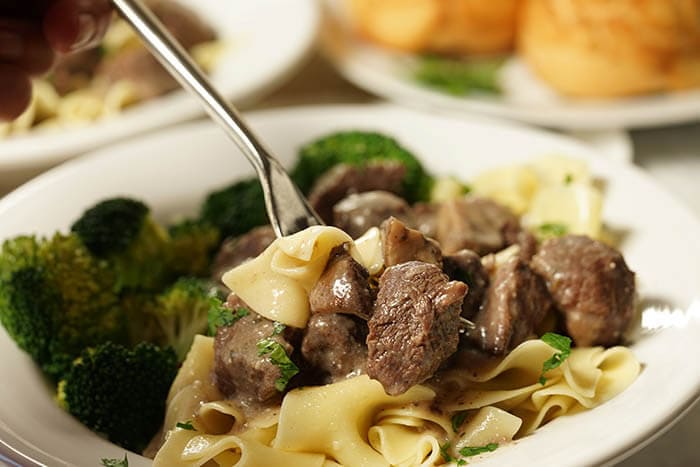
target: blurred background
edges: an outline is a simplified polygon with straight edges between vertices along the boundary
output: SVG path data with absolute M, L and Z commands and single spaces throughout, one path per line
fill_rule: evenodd
M 570 135 L 596 147 L 602 156 L 639 167 L 700 216 L 700 0 L 490 0 L 259 0 L 255 2 L 210 0 L 180 0 L 181 6 L 167 1 L 150 2 L 158 15 L 229 99 L 246 111 L 295 106 L 392 101 L 398 105 L 464 119 L 497 119 Z M 125 139 L 204 116 L 196 101 L 183 93 L 144 49 L 126 24 L 116 18 L 99 48 L 61 58 L 50 74 L 34 82 L 34 95 L 28 110 L 13 122 L 0 123 L 0 198 L 22 183 L 63 162 Z M 696 408 L 651 444 L 619 464 L 626 467 L 700 465 L 700 449 L 694 439 L 700 431 L 700 408 Z

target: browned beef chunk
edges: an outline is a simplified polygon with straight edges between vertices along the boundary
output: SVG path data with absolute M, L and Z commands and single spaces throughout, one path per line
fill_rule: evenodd
M 436 265 L 415 261 L 388 267 L 380 278 L 378 295 L 372 317 L 369 322 L 367 373 L 370 377 L 379 380 L 388 394 L 395 395 L 403 393 L 412 386 L 430 378 L 441 364 L 456 351 L 459 339 L 459 317 L 463 300 L 468 288 L 463 282 L 451 281 Z
M 488 199 L 476 197 L 452 199 L 441 204 L 438 214 L 437 231 L 437 238 L 444 253 L 451 254 L 463 249 L 470 249 L 482 255 L 498 251 L 509 245 L 517 243 L 520 226 L 517 217 L 506 208 L 495 202 Z
M 552 306 L 552 302 L 543 280 L 519 257 L 515 256 L 497 269 L 488 289 L 486 298 L 474 319 L 475 328 L 469 332 L 469 339 L 483 350 L 493 354 L 500 355 L 507 353 L 534 333 L 535 328 L 539 325 Z
M 309 294 L 310 308 L 312 313 L 340 313 L 356 315 L 367 320 L 372 312 L 373 296 L 369 284 L 369 275 L 365 268 L 352 258 L 346 249 L 344 244 L 333 249 L 325 269 L 318 281 Z
M 366 373 L 367 349 L 365 343 L 367 332 L 367 325 L 365 321 L 350 316 L 333 313 L 327 314 L 313 314 L 307 325 L 302 342 L 301 351 L 304 358 L 314 371 L 321 374 L 322 382 L 326 384 L 360 374 Z
M 353 238 L 358 238 L 372 227 L 378 227 L 383 221 L 392 216 L 402 220 L 407 223 L 411 224 L 410 207 L 405 200 L 387 191 L 371 191 L 367 192 L 352 194 L 343 199 L 333 207 L 333 224 L 347 233 Z
M 135 92 L 140 99 L 146 99 L 164 94 L 177 88 L 177 83 L 170 75 L 144 47 L 125 50 L 105 58 L 98 68 L 97 73 L 108 84 L 123 80 L 127 80 L 135 86 Z M 191 10 L 175 2 L 155 0 L 149 2 L 150 8 L 183 47 L 188 49 L 197 44 L 215 39 L 215 32 Z
M 531 263 L 534 270 L 543 277 L 558 309 L 563 313 L 565 325 L 568 332 L 578 346 L 613 345 L 620 342 L 634 315 L 635 289 L 635 275 L 628 268 L 621 253 L 599 242 L 584 236 L 569 235 L 563 237 L 551 239 L 544 242 L 540 250 L 533 258 Z
M 427 237 L 437 238 L 438 213 L 440 209 L 440 204 L 436 203 L 416 203 L 412 208 L 412 212 L 413 226 Z
M 281 394 L 275 386 L 275 382 L 281 375 L 280 368 L 271 362 L 268 355 L 258 355 L 257 343 L 264 339 L 269 338 L 280 344 L 290 357 L 294 348 L 290 343 L 286 332 L 274 336 L 274 323 L 250 310 L 248 315 L 240 319 L 230 326 L 218 328 L 215 340 L 215 358 L 213 376 L 214 381 L 218 389 L 228 398 L 235 398 L 251 404 L 257 404 L 279 401 Z
M 55 65 L 50 75 L 50 79 L 59 95 L 65 95 L 71 92 L 87 87 L 91 81 L 102 55 L 100 49 L 91 49 L 84 51 L 71 54 L 61 55 Z
M 329 224 L 333 222 L 333 207 L 342 199 L 353 193 L 358 193 L 377 190 L 387 191 L 392 193 L 401 194 L 402 184 L 405 174 L 405 166 L 398 162 L 381 161 L 383 162 L 371 162 L 364 166 L 351 166 L 343 164 L 338 165 L 328 171 L 316 181 L 308 197 L 311 205 L 325 222 Z
M 271 226 L 267 225 L 254 228 L 249 232 L 238 237 L 226 239 L 222 244 L 214 259 L 212 266 L 212 272 L 211 276 L 213 280 L 220 281 L 223 274 L 235 267 L 257 256 L 265 250 L 276 238 L 275 234 Z
M 436 241 L 426 237 L 419 231 L 409 228 L 398 219 L 391 217 L 382 223 L 381 228 L 382 251 L 385 266 L 390 266 L 410 261 L 420 261 L 435 264 L 441 267 L 442 263 L 442 254 L 439 246 Z
M 457 280 L 466 283 L 468 287 L 468 292 L 464 300 L 462 308 L 462 316 L 468 319 L 472 319 L 479 309 L 484 299 L 489 283 L 489 277 L 487 272 L 482 265 L 480 256 L 473 251 L 465 249 L 443 258 L 443 268 L 445 273 L 453 280 Z

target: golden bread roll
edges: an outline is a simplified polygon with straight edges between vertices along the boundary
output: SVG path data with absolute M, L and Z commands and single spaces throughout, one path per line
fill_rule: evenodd
M 506 52 L 512 49 L 514 44 L 519 0 L 350 0 L 350 8 L 359 32 L 367 38 L 383 45 L 410 52 L 430 52 L 450 54 L 486 54 Z
M 518 49 L 530 67 L 543 79 L 558 91 L 566 95 L 586 97 L 610 97 L 679 89 L 700 86 L 700 0 L 527 0 L 523 6 L 518 34 Z

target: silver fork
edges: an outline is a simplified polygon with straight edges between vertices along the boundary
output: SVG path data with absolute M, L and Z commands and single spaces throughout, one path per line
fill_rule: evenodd
M 181 85 L 199 98 L 212 118 L 217 121 L 254 167 L 263 188 L 267 213 L 275 232 L 278 237 L 291 234 L 313 225 L 324 225 L 281 165 L 264 146 L 245 123 L 239 113 L 214 87 L 209 80 L 189 55 L 170 34 L 150 10 L 139 0 L 112 0 L 114 7 L 142 39 L 150 51 Z

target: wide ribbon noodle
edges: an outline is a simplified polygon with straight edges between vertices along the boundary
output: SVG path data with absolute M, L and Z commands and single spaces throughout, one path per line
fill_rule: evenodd
M 326 266 L 331 250 L 344 243 L 352 243 L 351 237 L 341 230 L 333 227 L 315 226 L 290 236 L 277 239 L 260 255 L 224 274 L 222 281 L 247 304 L 256 312 L 266 318 L 291 326 L 301 328 L 305 326 L 310 314 L 309 307 L 308 293 L 315 284 Z M 353 246 L 350 252 L 360 264 L 364 263 L 357 249 Z
M 561 366 L 547 372 L 545 384 L 539 382 L 543 363 L 558 351 L 540 340 L 526 341 L 497 363 L 485 363 L 483 359 L 461 358 L 458 367 L 442 373 L 433 387 L 418 384 L 399 396 L 387 396 L 380 383 L 364 375 L 323 386 L 298 388 L 285 394 L 281 407 L 271 408 L 249 420 L 233 402 L 223 400 L 209 378 L 213 363 L 213 338 L 198 336 L 172 387 L 168 400 L 165 442 L 154 459 L 154 466 L 262 466 L 273 465 L 296 466 L 389 466 L 438 465 L 444 462 L 439 449 L 449 440 L 455 448 L 505 442 L 530 433 L 543 424 L 559 416 L 595 407 L 612 398 L 629 386 L 639 373 L 640 366 L 630 350 L 624 347 L 602 348 L 575 348 Z M 466 410 L 466 419 L 455 435 L 451 416 Z M 191 429 L 176 427 L 177 421 L 191 421 Z

